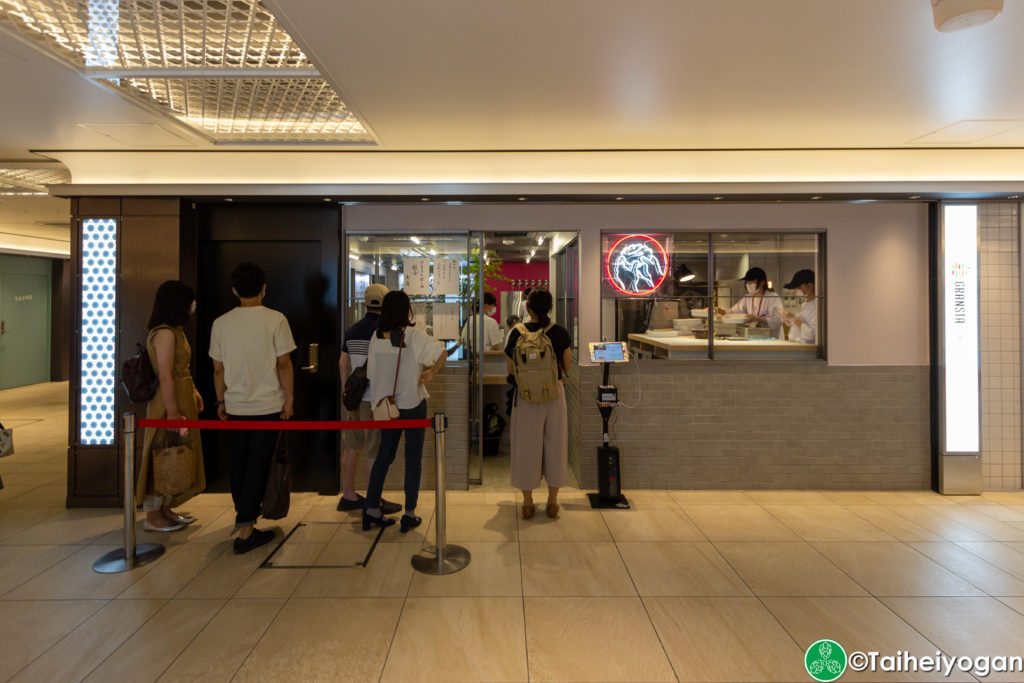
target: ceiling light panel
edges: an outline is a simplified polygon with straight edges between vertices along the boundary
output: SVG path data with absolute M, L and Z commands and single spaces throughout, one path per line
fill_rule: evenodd
M 258 0 L 0 0 L 0 22 L 38 43 L 65 62 L 123 94 L 153 104 L 217 142 L 326 142 L 373 143 L 371 137 L 276 19 Z M 153 70 L 174 70 L 174 74 L 155 74 Z
M 9 195 L 11 194 L 26 195 L 47 194 L 47 185 L 65 184 L 70 182 L 70 173 L 64 169 L 38 169 L 0 168 L 0 193 Z

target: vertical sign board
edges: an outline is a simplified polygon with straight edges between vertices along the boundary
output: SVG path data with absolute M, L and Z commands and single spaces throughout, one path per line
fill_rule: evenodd
M 940 403 L 941 411 L 940 491 L 944 493 L 978 493 L 981 487 L 980 446 L 980 322 L 978 239 L 978 213 L 976 205 L 944 204 L 942 208 L 941 302 L 943 383 Z

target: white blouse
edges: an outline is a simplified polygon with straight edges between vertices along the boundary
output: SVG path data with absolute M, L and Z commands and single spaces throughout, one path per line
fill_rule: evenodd
M 443 344 L 416 327 L 405 327 L 404 346 L 401 353 L 401 365 L 398 370 L 397 385 L 395 392 L 395 401 L 398 408 L 407 410 L 414 408 L 430 396 L 424 386 L 419 382 L 422 372 L 433 365 L 445 350 Z M 389 333 L 382 340 L 375 332 L 371 338 L 367 366 L 367 374 L 370 381 L 371 406 L 375 406 L 380 399 L 390 395 L 395 384 L 396 365 L 399 359 L 399 348 L 392 345 Z

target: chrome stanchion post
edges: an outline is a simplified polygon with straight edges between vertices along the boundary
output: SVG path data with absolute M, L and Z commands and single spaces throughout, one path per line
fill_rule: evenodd
M 136 414 L 127 411 L 124 415 L 124 479 L 123 483 L 124 501 L 124 514 L 123 547 L 106 553 L 94 562 L 93 570 L 99 573 L 117 573 L 131 570 L 136 566 L 148 563 L 163 554 L 165 549 L 163 545 L 149 543 L 136 545 L 135 528 L 134 462 L 136 423 Z
M 446 539 L 445 438 L 446 417 L 444 413 L 436 413 L 433 418 L 433 426 L 435 433 L 435 458 L 436 462 L 435 473 L 435 515 L 436 525 L 434 555 L 415 555 L 411 561 L 414 568 L 421 572 L 434 575 L 442 575 L 456 572 L 468 565 L 471 558 L 468 550 L 460 546 L 447 544 Z

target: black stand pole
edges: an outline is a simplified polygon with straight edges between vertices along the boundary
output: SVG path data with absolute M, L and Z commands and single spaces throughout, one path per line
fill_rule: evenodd
M 629 503 L 621 492 L 621 483 L 619 449 L 609 444 L 609 422 L 615 403 L 601 401 L 601 390 L 610 386 L 610 363 L 603 363 L 603 379 L 602 388 L 599 388 L 598 406 L 602 419 L 602 446 L 597 448 L 598 471 L 598 493 L 587 494 L 592 508 L 601 509 L 629 509 Z

